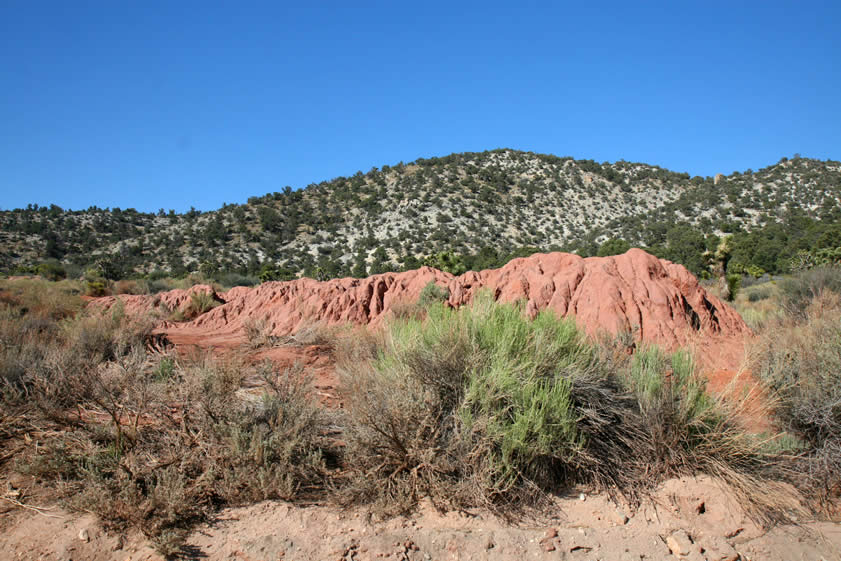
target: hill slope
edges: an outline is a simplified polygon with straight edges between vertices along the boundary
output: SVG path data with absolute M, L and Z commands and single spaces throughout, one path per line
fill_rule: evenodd
M 610 164 L 501 149 L 482 153 L 465 153 L 389 166 L 313 185 L 295 192 L 289 188 L 206 213 L 142 213 L 132 210 L 91 208 L 73 212 L 54 206 L 0 211 L 0 268 L 10 271 L 52 258 L 84 268 L 96 264 L 111 278 L 161 271 L 177 275 L 196 270 L 212 275 L 223 270 L 281 279 L 303 274 L 325 278 L 417 268 L 425 257 L 446 251 L 461 257 L 467 267 L 477 269 L 501 265 L 509 257 L 541 250 L 564 249 L 586 255 L 596 254 L 609 239 L 620 251 L 631 245 L 646 247 L 659 256 L 685 264 L 697 274 L 703 266 L 699 256 L 718 234 L 733 233 L 746 237 L 736 253 L 743 265 L 758 264 L 770 272 L 784 267 L 787 259 L 799 249 L 841 246 L 841 231 L 836 227 L 841 215 L 841 163 L 800 158 L 785 160 L 765 169 L 709 178 L 693 177 L 644 164 L 621 162 Z M 757 240 L 771 240 L 771 246 L 757 257 Z

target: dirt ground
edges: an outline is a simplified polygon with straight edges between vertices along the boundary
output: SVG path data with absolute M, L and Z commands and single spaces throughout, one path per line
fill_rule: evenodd
M 454 560 L 658 560 L 686 559 L 795 561 L 841 560 L 841 523 L 812 522 L 763 530 L 748 519 L 729 493 L 707 478 L 666 481 L 653 498 L 633 511 L 602 496 L 575 495 L 554 498 L 550 507 L 516 521 L 504 521 L 484 511 L 440 513 L 427 504 L 412 516 L 382 521 L 371 520 L 365 510 L 344 510 L 330 506 L 295 506 L 278 500 L 222 510 L 212 522 L 199 527 L 190 535 L 183 559 L 262 561 L 293 560 L 349 560 L 358 561 L 388 559 L 407 561 Z M 84 561 L 135 561 L 163 559 L 140 534 L 122 535 L 106 533 L 92 515 L 72 514 L 56 508 L 36 512 L 5 501 L 0 504 L 0 560 Z

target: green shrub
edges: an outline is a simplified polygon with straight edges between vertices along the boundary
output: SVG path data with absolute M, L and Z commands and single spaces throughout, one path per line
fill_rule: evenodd
M 381 347 L 340 363 L 345 401 L 348 405 L 346 440 L 352 480 L 342 500 L 368 502 L 389 515 L 410 509 L 422 495 L 440 504 L 500 506 L 530 503 L 549 491 L 558 491 L 578 482 L 631 496 L 667 477 L 703 471 L 738 483 L 744 494 L 759 505 L 764 481 L 755 475 L 764 461 L 757 446 L 744 436 L 720 404 L 707 396 L 686 352 L 668 355 L 654 348 L 644 349 L 630 360 L 621 348 L 607 354 L 588 342 L 573 322 L 544 311 L 531 322 L 518 305 L 495 303 L 488 293 L 482 293 L 468 306 L 456 311 L 442 306 L 430 306 L 426 318 L 397 318 L 389 324 Z
M 669 355 L 654 347 L 646 347 L 639 350 L 633 355 L 625 378 L 627 386 L 637 400 L 646 438 L 650 439 L 642 459 L 662 472 L 671 475 L 680 475 L 685 461 L 709 443 L 708 438 L 717 439 L 722 431 L 730 431 L 723 413 L 705 390 L 705 383 L 696 373 L 691 356 L 683 350 Z M 704 467 L 705 458 L 694 458 L 699 469 Z
M 364 365 L 357 360 L 344 365 L 345 392 L 349 392 L 348 456 L 353 458 L 357 477 L 353 499 L 367 497 L 389 513 L 407 509 L 422 495 L 441 501 L 472 504 L 514 499 L 528 489 L 530 480 L 552 477 L 544 472 L 546 464 L 569 457 L 580 445 L 570 401 L 571 379 L 558 373 L 586 367 L 590 360 L 575 325 L 544 314 L 533 323 L 514 305 L 496 305 L 487 295 L 477 298 L 471 306 L 456 312 L 440 305 L 429 307 L 426 319 L 397 319 L 390 325 L 384 349 Z M 377 479 L 365 474 L 377 466 Z
M 519 306 L 497 305 L 485 296 L 480 298 L 464 315 L 469 340 L 477 355 L 477 363 L 467 376 L 464 398 L 459 413 L 467 431 L 480 426 L 484 437 L 500 446 L 491 455 L 492 468 L 498 475 L 492 483 L 498 490 L 514 483 L 518 477 L 532 477 L 531 468 L 550 459 L 567 461 L 580 450 L 582 443 L 576 427 L 576 416 L 573 410 L 571 394 L 573 379 L 590 367 L 591 359 L 584 345 L 582 337 L 571 320 L 559 320 L 549 312 L 540 313 L 534 321 L 530 321 Z M 448 316 L 431 316 L 430 322 L 439 318 L 447 322 L 453 321 L 451 312 Z
M 764 289 L 759 288 L 754 290 L 753 290 L 748 293 L 748 300 L 753 303 L 761 301 L 766 300 L 771 297 L 771 292 L 768 288 Z
M 154 376 L 156 381 L 160 382 L 164 382 L 172 378 L 175 372 L 176 363 L 171 357 L 162 357 L 155 369 Z
M 175 286 L 173 279 L 163 278 L 150 278 L 147 283 L 149 294 L 155 294 L 166 291 L 172 290 Z
M 450 294 L 448 289 L 438 286 L 434 281 L 430 281 L 424 287 L 416 301 L 405 300 L 393 302 L 390 307 L 390 314 L 393 319 L 422 319 L 425 317 L 427 308 L 435 304 L 445 303 L 448 299 Z
M 631 244 L 623 239 L 619 238 L 611 238 L 602 243 L 598 249 L 597 256 L 602 257 L 618 255 L 623 254 L 631 248 Z
M 456 276 L 463 274 L 467 270 L 463 262 L 461 257 L 450 251 L 442 251 L 423 259 L 423 265 L 435 268 L 442 271 L 447 272 Z
M 646 347 L 634 353 L 628 378 L 630 388 L 639 400 L 642 412 L 647 413 L 654 410 L 660 411 L 665 407 L 674 408 L 676 414 L 680 415 L 684 421 L 702 417 L 713 408 L 712 401 L 706 393 L 702 379 L 696 375 L 692 358 L 686 351 L 678 351 L 670 356 L 656 347 Z
M 418 301 L 418 305 L 424 308 L 435 302 L 444 302 L 450 297 L 449 289 L 438 286 L 434 281 L 430 281 L 427 285 L 425 285 L 420 294 Z
M 67 274 L 64 266 L 56 262 L 44 262 L 35 267 L 35 273 L 50 281 L 57 281 L 66 278 Z
M 241 275 L 241 274 L 229 272 L 217 275 L 215 278 L 222 286 L 230 288 L 240 286 L 252 287 L 260 283 L 261 279 L 251 276 Z
M 99 297 L 107 295 L 108 291 L 106 282 L 103 278 L 103 280 L 92 280 L 86 281 L 86 295 L 94 297 Z
M 760 267 L 756 265 L 750 265 L 745 268 L 745 273 L 754 279 L 758 279 L 767 273 L 766 271 Z

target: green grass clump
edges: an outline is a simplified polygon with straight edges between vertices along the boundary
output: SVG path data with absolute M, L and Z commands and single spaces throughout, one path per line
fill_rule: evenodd
M 188 320 L 194 319 L 203 314 L 220 305 L 223 302 L 217 297 L 215 293 L 202 291 L 195 291 L 190 294 L 190 299 L 188 303 L 184 308 L 182 312 L 183 319 Z
M 705 391 L 705 385 L 701 378 L 696 375 L 692 357 L 685 351 L 678 351 L 670 355 L 655 347 L 646 347 L 634 354 L 629 371 L 628 382 L 630 388 L 639 400 L 641 411 L 646 414 L 654 411 L 661 412 L 664 407 L 670 407 L 683 423 L 702 418 L 713 411 L 714 402 Z

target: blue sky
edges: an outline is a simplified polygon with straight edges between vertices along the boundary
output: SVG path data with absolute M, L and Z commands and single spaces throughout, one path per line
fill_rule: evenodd
M 764 167 L 792 154 L 841 160 L 841 2 L 708 1 L 626 2 L 281 2 L 0 0 L 0 209 L 35 203 L 82 209 L 89 206 L 210 210 L 259 195 L 417 158 L 506 147 L 600 161 L 641 161 L 700 176 Z

